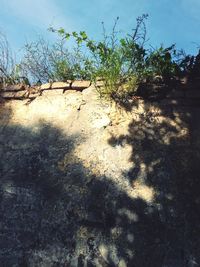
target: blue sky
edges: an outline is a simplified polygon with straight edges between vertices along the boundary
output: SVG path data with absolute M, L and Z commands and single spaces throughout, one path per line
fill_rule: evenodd
M 197 52 L 197 47 L 200 43 L 200 0 L 98 0 L 8 0 L 0 0 L 0 31 L 5 33 L 13 49 L 17 52 L 23 45 L 27 41 L 34 40 L 38 34 L 43 35 L 51 41 L 56 37 L 46 29 L 50 26 L 59 27 L 63 27 L 68 31 L 74 31 L 85 30 L 93 38 L 99 38 L 102 32 L 101 23 L 103 20 L 107 28 L 111 28 L 116 17 L 120 16 L 119 25 L 119 29 L 126 32 L 134 27 L 136 17 L 144 13 L 148 13 L 149 17 L 147 22 L 148 36 L 152 45 L 157 46 L 162 43 L 169 45 L 173 43 L 177 44 L 178 48 L 183 48 L 189 53 L 193 53 Z

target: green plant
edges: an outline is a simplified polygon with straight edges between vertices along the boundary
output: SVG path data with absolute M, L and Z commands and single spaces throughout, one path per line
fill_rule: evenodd
M 165 48 L 161 45 L 158 49 L 150 50 L 149 53 L 146 58 L 146 69 L 148 69 L 148 75 L 150 79 L 153 77 L 158 76 L 156 75 L 161 76 L 164 81 L 167 82 L 178 73 L 179 69 L 179 67 L 176 61 L 176 57 L 177 53 L 175 47 L 174 43 L 172 46 Z
M 196 56 L 191 55 L 187 55 L 183 52 L 182 51 L 182 56 L 180 60 L 179 61 L 179 66 L 181 70 L 181 74 L 183 75 L 187 75 L 188 76 L 192 79 L 200 76 L 200 50 L 199 50 Z
M 89 54 L 87 60 L 83 62 L 84 68 L 88 70 L 89 75 L 94 82 L 95 85 L 100 78 L 103 83 L 103 87 L 97 88 L 101 96 L 115 97 L 117 95 L 124 95 L 133 93 L 137 90 L 138 83 L 143 73 L 145 59 L 144 61 L 145 53 L 144 45 L 146 38 L 146 33 L 145 20 L 149 15 L 143 15 L 137 19 L 136 29 L 132 33 L 125 36 L 125 38 L 120 38 L 119 33 L 116 29 L 117 23 L 119 18 L 116 19 L 111 33 L 107 34 L 103 23 L 102 22 L 103 30 L 103 39 L 97 42 L 89 38 L 86 32 L 82 31 L 79 33 L 75 32 L 69 33 L 62 28 L 57 30 L 51 28 L 51 31 L 56 32 L 63 38 L 67 39 L 73 38 L 80 52 L 86 49 Z
M 25 45 L 25 51 L 23 59 L 21 63 L 21 67 L 27 77 L 29 77 L 31 81 L 36 82 L 63 81 L 77 79 L 83 79 L 87 78 L 86 71 L 82 66 L 85 65 L 85 61 L 83 65 L 84 58 L 76 48 L 73 52 L 69 52 L 65 45 L 65 41 L 63 40 L 58 41 L 52 45 L 51 45 L 43 39 L 40 38 L 34 42 Z
M 1 33 L 0 34 L 0 83 L 7 84 L 15 84 L 25 80 L 25 79 L 22 75 L 21 71 L 20 66 L 15 63 L 15 60 L 12 52 L 8 42 L 5 35 Z

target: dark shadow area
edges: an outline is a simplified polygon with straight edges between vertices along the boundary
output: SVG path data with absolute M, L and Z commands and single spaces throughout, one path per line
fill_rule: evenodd
M 198 114 L 196 108 L 187 111 L 164 106 L 160 115 L 165 117 L 169 120 L 160 121 L 147 109 L 145 114 L 139 120 L 130 123 L 128 134 L 108 141 L 113 146 L 117 143 L 127 142 L 132 148 L 132 155 L 130 159 L 134 167 L 123 174 L 124 179 L 128 179 L 132 187 L 138 181 L 156 190 L 155 200 L 148 203 L 141 198 L 131 198 L 107 177 L 97 177 L 74 155 L 73 151 L 77 144 L 81 142 L 83 136 L 66 136 L 58 129 L 43 121 L 31 129 L 16 125 L 7 125 L 0 133 L 0 195 L 1 199 L 0 214 L 1 221 L 0 228 L 0 261 L 2 267 L 19 266 L 76 266 L 81 267 L 101 266 L 105 267 L 112 266 L 148 267 L 199 266 L 200 245 L 199 236 L 200 231 L 199 222 L 199 188 L 200 159 L 199 150 L 200 143 L 198 136 L 200 129 Z M 185 125 L 189 125 L 189 132 L 181 133 Z
M 130 221 L 126 220 L 126 209 L 131 203 L 125 192 L 121 193 L 118 187 L 104 177 L 97 177 L 88 169 L 83 166 L 79 159 L 74 156 L 73 151 L 77 143 L 83 140 L 81 136 L 66 136 L 58 129 L 43 121 L 40 122 L 31 129 L 9 122 L 9 115 L 6 125 L 0 130 L 0 196 L 1 200 L 0 213 L 1 222 L 0 227 L 0 261 L 2 267 L 18 266 L 117 266 L 121 258 L 127 261 L 126 251 L 133 240 L 132 233 L 128 241 L 127 236 L 130 231 L 132 216 L 130 213 Z M 9 110 L 4 107 L 4 113 L 10 114 Z
M 148 206 L 139 200 L 135 201 L 133 210 L 138 214 L 138 221 L 134 227 L 134 237 L 133 248 L 135 252 L 130 266 L 200 266 L 200 229 L 199 225 L 200 219 L 200 199 L 199 195 L 200 189 L 200 140 L 199 136 L 200 126 L 200 121 L 198 117 L 200 106 L 189 103 L 185 100 L 184 106 L 176 100 L 176 104 L 163 102 L 158 104 L 146 101 L 145 106 L 145 110 L 143 114 L 138 115 L 139 119 L 132 121 L 129 126 L 129 134 L 121 136 L 117 138 L 113 137 L 108 142 L 113 146 L 116 144 L 129 144 L 132 148 L 132 155 L 130 159 L 134 167 L 124 174 L 134 188 L 140 183 L 154 189 L 156 193 L 152 206 Z

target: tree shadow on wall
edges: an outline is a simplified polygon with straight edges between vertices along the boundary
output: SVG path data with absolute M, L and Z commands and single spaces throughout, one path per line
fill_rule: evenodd
M 148 206 L 144 205 L 139 208 L 134 208 L 139 218 L 134 228 L 134 240 L 132 248 L 135 252 L 132 260 L 130 266 L 163 266 L 167 267 L 180 266 L 200 266 L 200 229 L 199 225 L 200 217 L 200 199 L 199 195 L 200 187 L 200 140 L 199 136 L 200 126 L 200 122 L 198 116 L 199 110 L 199 106 L 183 104 L 179 105 L 177 100 L 176 105 L 163 103 L 158 104 L 146 102 L 144 113 L 140 115 L 129 124 L 129 131 L 127 135 L 122 135 L 117 138 L 113 136 L 109 141 L 112 146 L 119 145 L 123 146 L 127 144 L 132 147 L 132 154 L 130 160 L 133 164 L 132 168 L 123 174 L 129 181 L 131 186 L 137 190 L 138 185 L 153 189 L 155 193 L 153 204 Z M 133 203 L 136 204 L 138 200 Z
M 83 141 L 84 136 L 65 136 L 61 130 L 44 121 L 40 122 L 32 128 L 9 124 L 0 130 L 0 170 L 1 174 L 0 187 L 1 204 L 0 209 L 1 223 L 0 254 L 1 266 L 88 266 L 128 266 L 133 267 L 152 266 L 178 266 L 180 260 L 186 264 L 180 266 L 198 266 L 199 244 L 198 235 L 199 231 L 198 196 L 199 182 L 195 173 L 199 168 L 197 160 L 198 147 L 190 142 L 185 135 L 177 137 L 179 130 L 169 122 L 152 122 L 148 125 L 149 116 L 140 119 L 136 124 L 133 120 L 129 128 L 129 134 L 109 141 L 112 146 L 125 140 L 133 149 L 131 160 L 134 167 L 122 175 L 133 185 L 138 181 L 156 191 L 155 201 L 147 202 L 141 198 L 131 198 L 126 191 L 122 191 L 119 184 L 111 181 L 110 177 L 96 175 L 81 162 L 75 155 L 74 148 Z M 161 113 L 173 121 L 176 119 L 173 112 L 164 114 L 164 109 Z M 166 143 L 163 138 L 169 134 L 170 143 Z M 180 124 L 184 124 L 184 120 L 179 113 Z M 178 264 L 172 265 L 176 259 Z M 171 264 L 168 259 L 173 260 Z

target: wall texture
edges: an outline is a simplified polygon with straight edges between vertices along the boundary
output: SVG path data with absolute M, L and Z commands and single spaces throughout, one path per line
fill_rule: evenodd
M 0 257 L 1 266 L 7 267 L 14 266 L 90 266 L 149 267 L 200 266 L 200 212 L 199 208 L 200 202 L 200 121 L 199 117 L 200 111 L 199 98 L 189 91 L 180 96 L 173 96 L 161 101 L 149 102 L 142 100 L 134 100 L 124 109 L 117 107 L 113 104 L 99 99 L 94 89 L 92 85 L 88 89 L 76 91 L 50 88 L 37 96 L 33 101 L 21 100 L 2 101 L 0 105 Z

